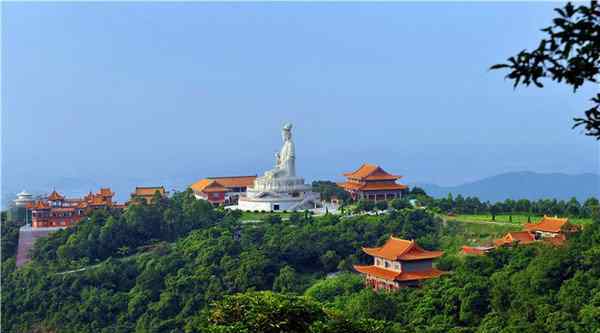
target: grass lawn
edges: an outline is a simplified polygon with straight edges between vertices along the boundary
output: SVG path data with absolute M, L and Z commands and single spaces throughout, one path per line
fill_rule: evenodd
M 491 215 L 485 214 L 474 215 L 461 214 L 456 216 L 448 216 L 447 218 L 450 220 L 455 220 L 469 222 L 491 222 L 492 220 Z M 513 214 L 512 217 L 512 223 L 519 224 L 528 223 L 528 214 Z M 569 222 L 576 224 L 587 224 L 591 223 L 591 218 L 569 218 Z M 496 215 L 495 222 L 509 223 L 509 214 L 500 214 Z M 542 216 L 531 215 L 531 222 L 533 223 L 537 222 L 541 220 Z
M 488 223 L 465 223 L 455 220 L 448 220 L 446 225 L 443 227 L 440 241 L 442 249 L 450 253 L 457 253 L 463 245 L 480 246 L 491 245 L 494 239 L 500 238 L 510 231 L 517 231 L 521 229 L 521 226 L 517 224 L 508 224 L 504 225 Z
M 284 213 L 283 212 L 279 213 L 262 212 L 257 212 L 243 211 L 241 217 L 241 221 L 248 220 L 260 220 L 268 216 L 272 215 L 276 215 L 282 218 L 286 218 L 290 216 L 292 214 L 288 212 Z M 303 211 L 298 213 L 303 214 Z

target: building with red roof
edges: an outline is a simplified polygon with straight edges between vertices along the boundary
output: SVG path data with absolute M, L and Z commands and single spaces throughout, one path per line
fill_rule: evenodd
M 250 176 L 240 176 L 218 177 L 209 177 L 201 180 L 195 183 L 190 186 L 196 198 L 206 200 L 215 205 L 231 205 L 236 204 L 239 198 L 240 194 L 245 193 L 248 187 L 252 187 L 257 176 L 255 174 Z
M 497 246 L 522 245 L 530 244 L 538 241 L 542 241 L 549 244 L 557 246 L 564 244 L 569 234 L 580 231 L 580 227 L 576 225 L 570 224 L 568 218 L 550 217 L 545 215 L 539 222 L 525 224 L 523 227 L 523 231 L 515 232 L 510 232 L 500 239 L 495 240 L 494 243 Z
M 461 250 L 462 254 L 467 255 L 484 255 L 495 249 L 495 247 L 493 246 L 465 246 L 467 245 L 463 246 Z
M 555 237 L 561 234 L 568 233 L 577 232 L 579 229 L 579 227 L 570 223 L 568 218 L 551 217 L 544 215 L 540 222 L 525 224 L 523 229 L 531 232 L 535 234 L 537 239 Z
M 35 201 L 27 206 L 31 211 L 32 219 L 31 228 L 68 227 L 78 222 L 95 209 L 109 209 L 114 207 L 112 199 L 114 194 L 110 188 L 102 188 L 96 193 L 90 193 L 83 198 L 66 198 L 55 190 L 44 199 Z
M 534 234 L 528 231 L 518 231 L 514 232 L 509 232 L 503 237 L 494 241 L 495 246 L 502 246 L 523 245 L 530 244 L 536 241 Z
M 363 248 L 364 252 L 373 257 L 374 264 L 369 266 L 355 265 L 354 269 L 365 276 L 365 285 L 376 290 L 395 290 L 401 287 L 418 285 L 421 281 L 440 276 L 443 272 L 433 267 L 433 260 L 443 255 L 443 251 L 429 251 L 422 248 L 413 240 L 407 240 L 396 238 L 391 235 L 388 240 L 382 247 L 370 248 Z
M 378 165 L 365 163 L 355 171 L 342 174 L 347 178 L 346 182 L 337 184 L 346 190 L 351 196 L 353 200 L 365 199 L 374 201 L 387 200 L 401 197 L 404 190 L 406 190 L 408 186 L 395 182 L 403 176 L 389 174 Z
M 144 200 L 148 204 L 154 203 L 154 199 L 157 191 L 161 197 L 167 197 L 167 192 L 163 186 L 145 187 L 141 187 L 137 186 L 134 191 L 131 195 L 130 203 L 134 203 L 140 200 Z

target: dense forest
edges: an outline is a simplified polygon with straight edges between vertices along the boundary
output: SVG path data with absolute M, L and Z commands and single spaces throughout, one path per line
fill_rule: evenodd
M 591 332 L 600 329 L 600 222 L 592 223 L 561 248 L 539 245 L 498 250 L 485 257 L 463 257 L 450 253 L 441 258 L 437 266 L 452 273 L 426 283 L 422 289 L 407 288 L 395 293 L 375 292 L 363 288 L 361 277 L 352 272 L 351 264 L 370 260 L 361 251 L 361 246 L 382 244 L 390 234 L 416 240 L 426 248 L 445 248 L 450 229 L 430 210 L 404 207 L 379 216 L 342 217 L 330 215 L 316 217 L 306 213 L 295 213 L 286 218 L 266 214 L 262 222 L 243 223 L 239 213 L 216 209 L 197 199 L 188 190 L 161 200 L 157 205 L 135 204 L 121 214 L 98 212 L 75 227 L 58 232 L 35 245 L 32 263 L 16 270 L 14 258 L 9 258 L 2 263 L 2 328 L 8 332 L 346 332 Z

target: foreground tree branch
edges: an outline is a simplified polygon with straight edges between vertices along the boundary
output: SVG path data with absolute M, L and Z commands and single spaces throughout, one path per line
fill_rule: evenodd
M 575 91 L 586 83 L 598 86 L 598 81 L 600 70 L 600 7 L 597 0 L 593 0 L 589 5 L 580 5 L 576 7 L 569 2 L 562 8 L 555 9 L 559 16 L 553 19 L 553 25 L 541 30 L 548 36 L 541 40 L 537 48 L 531 51 L 523 50 L 515 56 L 508 58 L 506 63 L 493 65 L 491 69 L 502 69 L 506 68 L 511 71 L 505 77 L 514 81 L 514 88 L 520 84 L 527 86 L 533 84 L 538 87 L 543 88 L 542 78 L 548 78 L 554 81 L 572 86 Z M 600 93 L 591 99 L 593 106 L 584 113 L 584 117 L 574 118 L 575 123 L 573 127 L 585 126 L 586 134 L 600 140 Z

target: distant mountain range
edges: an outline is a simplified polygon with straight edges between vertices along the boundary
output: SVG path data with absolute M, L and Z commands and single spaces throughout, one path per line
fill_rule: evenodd
M 502 201 L 508 198 L 515 199 L 526 199 L 535 200 L 543 198 L 553 198 L 567 200 L 575 196 L 580 202 L 590 197 L 599 197 L 600 191 L 600 175 L 589 173 L 573 175 L 558 173 L 514 172 L 509 172 L 456 186 L 445 187 L 432 184 L 413 184 L 422 188 L 430 195 L 434 197 L 445 197 L 450 193 L 455 196 L 459 194 L 466 196 L 475 196 L 484 201 Z

